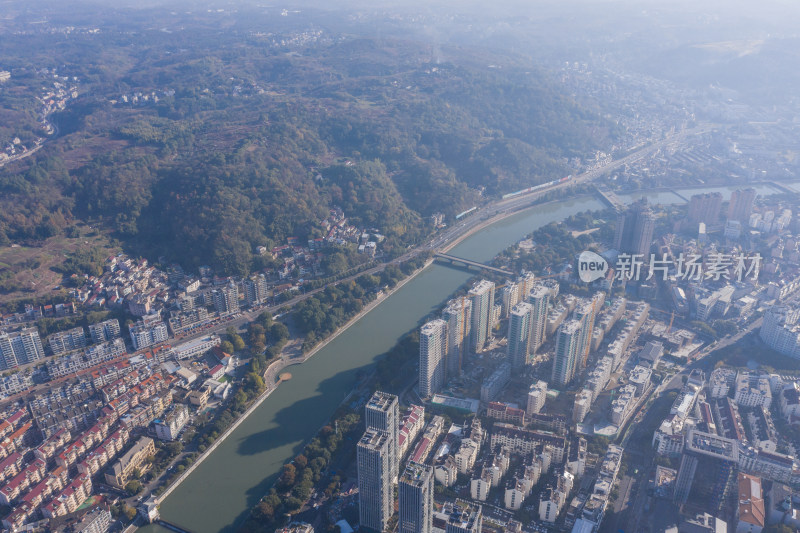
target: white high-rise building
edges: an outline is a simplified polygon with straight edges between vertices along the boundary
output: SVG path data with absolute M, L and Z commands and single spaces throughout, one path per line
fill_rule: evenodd
M 387 432 L 389 442 L 388 449 L 391 472 L 391 481 L 396 481 L 398 474 L 400 457 L 399 452 L 399 430 L 400 422 L 398 396 L 380 391 L 376 391 L 365 406 L 365 428 Z
M 556 349 L 553 361 L 552 382 L 554 385 L 562 387 L 567 385 L 573 378 L 577 367 L 581 348 L 582 323 L 577 320 L 569 320 L 561 325 L 556 333 Z
M 502 317 L 507 318 L 513 308 L 519 301 L 520 288 L 518 284 L 510 281 L 506 286 L 501 289 L 500 297 L 502 308 Z
M 389 519 L 393 513 L 394 498 L 391 474 L 392 470 L 389 450 L 390 446 L 389 437 L 386 432 L 373 429 L 367 429 L 357 445 L 357 456 L 359 499 L 359 515 L 361 527 L 374 532 L 382 532 L 386 529 Z
M 446 381 L 461 374 L 463 359 L 466 351 L 471 328 L 472 301 L 466 298 L 450 300 L 441 317 L 447 322 L 448 344 L 445 367 L 446 371 Z
M 528 363 L 528 359 L 530 344 L 530 336 L 533 307 L 530 303 L 522 302 L 514 306 L 510 314 L 507 350 L 507 357 L 513 369 L 521 369 Z
M 535 275 L 531 272 L 525 272 L 516 280 L 519 288 L 517 303 L 527 300 L 528 296 L 534 287 L 535 279 Z
M 529 353 L 535 353 L 545 341 L 545 335 L 547 323 L 548 306 L 551 292 L 548 288 L 542 285 L 537 285 L 528 292 L 527 301 L 532 307 L 531 322 L 531 332 L 529 336 L 530 346 Z
M 0 356 L 2 356 L 0 363 L 0 370 L 11 368 L 36 361 L 45 356 L 44 351 L 37 328 L 26 328 L 19 331 L 10 333 L 6 332 L 0 332 Z
M 473 287 L 469 292 L 469 297 L 472 303 L 471 347 L 477 352 L 483 349 L 487 340 L 491 337 L 493 326 L 494 302 L 495 284 L 487 280 L 482 280 Z
M 433 470 L 431 466 L 409 462 L 399 481 L 399 533 L 431 533 L 433 525 L 433 495 L 434 491 L 433 478 Z
M 419 376 L 419 393 L 421 397 L 430 397 L 441 389 L 445 381 L 445 355 L 447 351 L 447 322 L 441 319 L 435 319 L 423 325 L 420 330 L 420 353 Z

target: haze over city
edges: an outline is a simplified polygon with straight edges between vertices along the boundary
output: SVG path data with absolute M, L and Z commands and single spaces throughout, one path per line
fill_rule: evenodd
M 4 0 L 0 6 L 0 518 L 4 531 L 93 532 L 469 533 L 790 532 L 800 529 L 800 210 L 800 5 L 786 0 L 710 2 L 618 1 L 386 2 L 68 2 Z

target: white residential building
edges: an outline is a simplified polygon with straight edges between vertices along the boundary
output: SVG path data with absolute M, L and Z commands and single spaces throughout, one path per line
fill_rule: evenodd
M 421 397 L 429 397 L 441 390 L 445 381 L 445 355 L 447 351 L 447 321 L 436 319 L 423 325 L 420 330 L 420 351 L 419 374 L 419 393 Z

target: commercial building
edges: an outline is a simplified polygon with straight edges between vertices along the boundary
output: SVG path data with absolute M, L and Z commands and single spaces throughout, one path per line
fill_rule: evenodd
M 732 483 L 737 465 L 739 461 L 739 443 L 735 440 L 700 431 L 689 429 L 686 434 L 683 453 L 675 484 L 673 500 L 680 505 L 685 503 L 688 499 L 695 480 L 695 474 L 701 461 L 711 461 L 717 474 L 715 479 L 711 481 L 711 486 L 709 490 L 711 495 L 709 511 L 716 512 L 724 503 L 732 487 Z
M 393 513 L 392 462 L 390 456 L 390 441 L 389 436 L 385 431 L 368 428 L 357 445 L 358 489 L 359 487 L 359 516 L 361 528 L 377 533 L 384 532 Z
M 399 496 L 399 533 L 431 533 L 433 513 L 433 495 L 434 491 L 433 480 L 433 467 L 426 465 L 409 462 L 399 480 L 398 492 Z
M 45 356 L 44 351 L 37 328 L 25 328 L 18 331 L 9 333 L 0 331 L 0 370 L 12 368 L 25 364 L 35 362 Z
M 421 397 L 429 397 L 440 391 L 445 382 L 447 345 L 447 322 L 441 319 L 435 319 L 423 325 L 420 330 L 420 352 L 419 375 L 419 393 Z
M 472 309 L 471 342 L 472 349 L 477 352 L 483 349 L 487 340 L 491 337 L 494 324 L 493 316 L 494 312 L 494 302 L 495 284 L 487 280 L 482 280 L 469 291 L 469 297 Z
M 175 346 L 172 351 L 177 359 L 181 360 L 195 357 L 210 350 L 215 347 L 220 346 L 221 342 L 221 338 L 217 334 L 212 334 L 206 337 L 197 338 L 182 344 Z
M 399 465 L 399 449 L 398 434 L 400 421 L 398 397 L 392 394 L 376 391 L 365 406 L 365 425 L 367 429 L 373 429 L 386 432 L 388 439 L 388 448 L 390 471 L 390 478 L 393 482 L 397 480 Z

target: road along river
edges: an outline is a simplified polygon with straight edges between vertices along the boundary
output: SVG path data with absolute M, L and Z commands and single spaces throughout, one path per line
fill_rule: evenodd
M 245 518 L 250 508 L 267 492 L 283 464 L 300 451 L 303 444 L 314 435 L 352 388 L 359 370 L 366 370 L 404 334 L 435 309 L 473 274 L 434 264 L 425 269 L 334 339 L 308 361 L 291 368 L 292 380 L 281 385 L 237 427 L 235 431 L 178 487 L 162 502 L 160 510 L 164 519 L 197 533 L 230 532 Z M 553 221 L 559 221 L 581 211 L 603 209 L 604 205 L 595 197 L 582 197 L 535 206 L 490 225 L 462 241 L 447 253 L 481 262 L 487 261 L 534 230 Z M 660 203 L 684 203 L 681 197 L 669 192 L 658 192 L 644 195 Z M 757 188 L 759 194 L 775 194 L 776 190 L 765 185 Z M 157 526 L 146 526 L 142 531 L 159 533 L 166 530 Z M 693 189 L 676 191 L 686 197 L 703 191 Z M 641 194 L 619 196 L 627 202 L 642 196 Z M 728 199 L 731 190 L 715 187 Z

